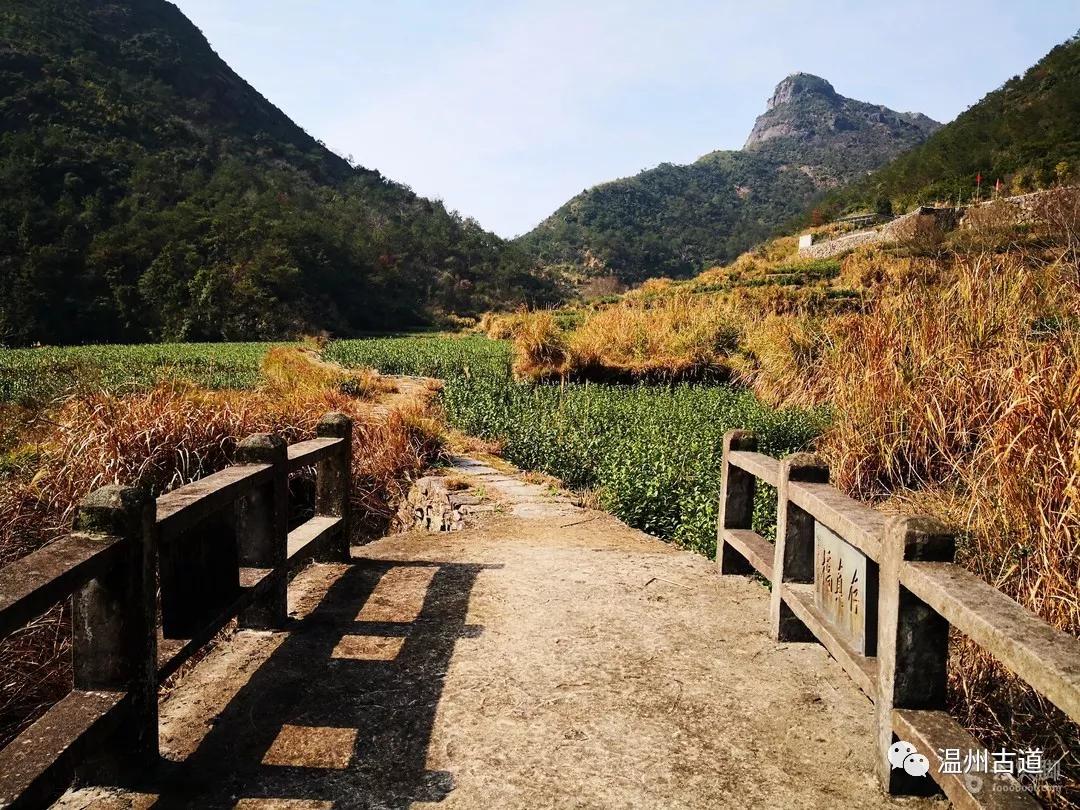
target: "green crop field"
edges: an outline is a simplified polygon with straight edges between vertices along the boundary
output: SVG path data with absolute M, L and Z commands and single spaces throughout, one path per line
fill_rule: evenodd
M 324 357 L 351 367 L 371 366 L 385 373 L 433 376 L 447 381 L 442 400 L 449 423 L 467 433 L 502 443 L 505 457 L 520 467 L 552 474 L 574 489 L 597 489 L 605 507 L 629 524 L 710 556 L 715 550 L 715 524 L 723 433 L 735 427 L 756 431 L 763 452 L 780 455 L 805 447 L 823 428 L 827 417 L 822 411 L 778 410 L 761 405 L 748 391 L 720 385 L 628 386 L 591 384 L 535 385 L 516 383 L 510 375 L 510 344 L 485 338 L 425 335 L 340 341 L 326 347 Z M 223 343 L 219 344 L 173 344 L 0 350 L 0 403 L 39 403 L 80 390 L 135 391 L 164 379 L 185 379 L 209 388 L 248 388 L 259 382 L 261 361 L 274 343 Z M 759 493 L 758 530 L 768 534 L 774 518 L 767 491 Z
M 79 390 L 96 388 L 112 391 L 137 390 L 154 384 L 164 379 L 185 379 L 208 388 L 248 388 L 259 382 L 261 361 L 274 343 L 181 343 L 175 344 L 113 345 L 16 349 L 0 349 L 0 403 L 38 403 Z
M 449 423 L 467 433 L 503 443 L 505 458 L 523 468 L 553 474 L 571 487 L 598 489 L 604 506 L 631 525 L 705 554 L 715 553 L 715 528 L 723 434 L 734 427 L 756 431 L 762 451 L 779 456 L 805 447 L 823 429 L 827 415 L 820 411 L 770 409 L 757 401 L 751 393 L 728 386 L 690 385 L 660 386 L 626 386 L 590 384 L 526 385 L 511 380 L 509 345 L 479 337 L 459 338 L 426 337 L 348 341 L 331 344 L 326 356 L 347 365 L 370 365 L 386 373 L 435 375 L 447 380 L 442 399 Z M 775 518 L 768 491 L 761 489 L 755 521 L 759 530 L 768 535 Z
M 415 335 L 410 336 L 337 341 L 330 344 L 323 353 L 326 359 L 351 367 L 372 367 L 386 374 L 418 375 L 449 379 L 462 374 L 480 374 L 500 376 L 509 373 L 511 354 L 510 344 L 480 336 L 454 337 L 435 335 Z

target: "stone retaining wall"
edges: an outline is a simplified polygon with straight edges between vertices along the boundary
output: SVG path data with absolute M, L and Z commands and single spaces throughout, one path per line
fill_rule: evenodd
M 1041 203 L 1052 195 L 1070 191 L 1076 193 L 1080 191 L 1077 187 L 1049 189 L 1011 197 L 1000 198 L 957 208 L 922 206 L 893 220 L 881 227 L 851 233 L 821 243 L 804 245 L 805 234 L 800 240 L 798 256 L 811 259 L 829 258 L 865 245 L 901 241 L 910 237 L 924 225 L 948 231 L 958 228 L 970 227 L 979 212 L 988 211 L 991 206 L 1007 206 L 1004 225 L 1017 225 L 1031 223 L 1036 216 Z
M 960 227 L 978 227 L 975 223 L 979 218 L 978 213 L 991 211 L 995 207 L 1002 207 L 1004 221 L 998 225 L 1016 225 L 1029 224 L 1035 221 L 1041 207 L 1055 195 L 1080 193 L 1080 187 L 1059 187 L 1011 197 L 1000 198 L 975 204 L 966 208 L 960 222 Z M 996 218 L 996 214 L 992 214 L 991 218 Z
M 882 241 L 882 234 L 877 228 L 848 234 L 838 238 L 801 248 L 797 251 L 800 257 L 812 259 L 819 259 L 828 258 L 849 251 L 866 244 L 874 244 Z

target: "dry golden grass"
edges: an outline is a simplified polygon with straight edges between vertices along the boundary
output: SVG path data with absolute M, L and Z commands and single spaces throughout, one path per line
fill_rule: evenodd
M 798 247 L 798 238 L 793 236 L 777 238 L 764 243 L 740 255 L 730 265 L 710 267 L 695 277 L 691 283 L 696 286 L 703 284 L 714 284 L 737 280 L 748 280 L 759 279 L 776 268 L 795 259 Z
M 715 296 L 698 296 L 678 292 L 653 298 L 627 297 L 617 303 L 591 313 L 577 329 L 569 333 L 560 330 L 551 312 L 536 312 L 523 319 L 516 331 L 514 373 L 520 379 L 548 379 L 572 376 L 593 377 L 679 378 L 729 374 L 727 358 L 739 343 L 741 319 L 735 309 Z
M 726 378 L 735 370 L 748 375 L 753 371 L 754 357 L 740 357 L 744 336 L 751 334 L 749 325 L 770 314 L 815 317 L 859 308 L 862 303 L 857 287 L 839 285 L 849 291 L 835 296 L 832 276 L 827 273 L 803 284 L 792 283 L 792 278 L 821 271 L 796 258 L 797 238 L 783 237 L 766 243 L 738 257 L 730 266 L 710 268 L 688 282 L 656 277 L 625 293 L 619 301 L 595 306 L 572 332 L 560 330 L 553 312 L 486 314 L 479 327 L 491 338 L 515 338 L 515 372 L 520 379 L 592 378 L 597 379 L 663 379 Z
M 558 326 L 552 313 L 548 311 L 531 312 L 522 314 L 514 334 L 514 354 L 513 373 L 520 379 L 529 379 L 534 380 L 565 375 L 569 369 L 570 356 L 563 332 Z
M 201 476 L 226 464 L 237 441 L 254 432 L 278 431 L 290 442 L 312 434 L 319 417 L 329 410 L 341 410 L 359 419 L 358 435 L 368 431 L 366 444 L 357 447 L 357 458 L 363 458 L 393 436 L 393 429 L 384 435 L 370 432 L 372 418 L 366 399 L 394 390 L 392 384 L 370 371 L 352 372 L 322 361 L 303 349 L 273 348 L 263 365 L 264 385 L 252 391 L 208 391 L 184 382 L 166 383 L 140 394 L 121 396 L 100 392 L 73 397 L 36 423 L 35 469 L 8 482 L 0 492 L 0 561 L 8 561 L 67 530 L 78 502 L 85 494 L 108 483 L 125 483 L 162 491 Z
M 844 257 L 841 261 L 840 283 L 850 289 L 886 291 L 890 290 L 897 291 L 913 283 L 926 283 L 940 275 L 940 264 L 924 258 L 902 258 L 887 253 L 876 247 L 861 247 Z
M 525 333 L 525 339 L 536 338 L 543 330 L 548 328 L 546 320 L 550 314 L 543 311 L 533 311 L 522 308 L 513 312 L 503 313 L 488 312 L 483 315 L 478 324 L 475 331 L 495 340 L 515 340 L 520 334 Z M 555 325 L 554 319 L 550 325 Z
M 349 369 L 324 361 L 314 350 L 283 347 L 276 347 L 269 351 L 262 365 L 262 374 L 264 379 L 263 392 L 269 397 L 279 396 L 290 397 L 303 393 L 313 395 L 335 390 L 355 398 L 369 399 L 394 390 L 394 384 L 369 369 Z
M 599 311 L 587 319 L 569 338 L 573 369 L 587 372 L 591 370 L 612 370 L 642 377 L 682 377 L 705 374 L 726 374 L 729 370 L 726 358 L 738 345 L 741 334 L 741 320 L 733 308 L 719 298 L 676 293 L 652 300 L 628 299 Z
M 490 338 L 498 340 L 512 339 L 518 326 L 526 315 L 524 311 L 505 313 L 487 312 L 482 315 L 476 327 L 476 331 Z
M 839 485 L 858 497 L 875 498 L 900 491 L 945 488 L 960 493 L 964 506 L 949 517 L 964 516 L 961 526 L 972 537 L 965 562 L 1064 630 L 1080 631 L 1078 528 L 1080 521 L 1080 447 L 1076 425 L 1080 423 L 1080 293 L 1066 264 L 1033 265 L 1012 254 L 961 259 L 926 283 L 909 279 L 899 291 L 881 297 L 869 313 L 828 321 L 819 330 L 825 337 L 815 340 L 804 323 L 775 323 L 753 340 L 773 350 L 752 381 L 760 395 L 773 402 L 828 402 L 835 417 L 821 444 Z
M 328 411 L 343 411 L 354 418 L 353 500 L 360 532 L 376 530 L 388 521 L 408 479 L 425 467 L 441 449 L 441 429 L 424 400 L 387 409 L 369 402 L 367 398 L 392 387 L 373 373 L 347 373 L 301 350 L 283 349 L 272 352 L 265 361 L 266 384 L 252 391 L 207 391 L 185 383 L 162 384 L 146 392 L 125 396 L 102 393 L 79 395 L 63 403 L 57 411 L 41 415 L 32 428 L 34 441 L 31 465 L 7 473 L 0 491 L 0 564 L 5 564 L 68 532 L 79 500 L 93 490 L 110 482 L 143 486 L 158 494 L 226 466 L 238 441 L 256 432 L 277 432 L 290 442 L 312 437 L 319 418 Z M 62 695 L 69 686 L 68 632 L 61 608 L 0 643 L 0 680 L 4 685 L 0 709 L 0 744 L 30 716 Z
M 935 515 L 958 529 L 963 539 L 957 560 L 1055 626 L 1080 635 L 1080 350 L 1080 292 L 1074 267 L 1064 262 L 1044 264 L 1014 253 L 978 256 L 928 264 L 923 260 L 886 260 L 875 278 L 875 302 L 865 313 L 817 322 L 805 319 L 763 319 L 747 341 L 756 362 L 747 376 L 760 397 L 779 404 L 829 403 L 835 418 L 820 443 L 838 485 L 856 497 L 873 500 L 888 496 L 907 510 Z M 955 641 L 951 676 L 956 711 L 986 742 L 1013 747 L 1022 742 L 1059 752 L 1080 752 L 1080 730 L 970 642 Z M 1063 766 L 1075 776 L 1080 766 L 1075 759 Z
M 760 286 L 737 286 L 722 296 L 733 309 L 750 319 L 768 315 L 817 316 L 848 311 L 861 303 L 856 299 L 830 299 L 824 286 L 795 286 L 769 284 Z
M 703 271 L 691 282 L 693 286 L 729 284 L 737 282 L 760 279 L 767 271 L 772 269 L 774 265 L 766 259 L 749 252 L 741 255 L 729 265 L 709 268 Z
M 836 338 L 851 318 L 826 319 L 804 316 L 797 317 L 769 314 L 748 324 L 741 349 L 731 360 L 741 382 L 751 383 L 760 398 L 771 403 L 788 407 L 811 407 L 827 401 L 829 393 L 829 380 L 820 373 L 823 359 L 836 348 Z
M 637 287 L 629 291 L 626 295 L 629 298 L 647 298 L 666 294 L 672 291 L 676 284 L 673 279 L 664 277 L 649 278 Z
M 917 485 L 952 475 L 960 463 L 971 463 L 998 418 L 1007 410 L 1015 389 L 1014 370 L 1051 345 L 1066 345 L 1072 336 L 1067 326 L 1041 337 L 1039 327 L 1048 318 L 1059 318 L 1064 325 L 1075 316 L 1076 299 L 1060 266 L 1032 267 L 1012 256 L 984 256 L 955 263 L 951 272 L 930 284 L 910 282 L 897 293 L 883 296 L 867 314 L 853 317 L 818 372 L 828 381 L 829 399 L 837 413 L 825 447 L 836 450 L 838 479 L 861 495 L 872 496 L 901 485 Z
M 795 256 L 798 249 L 798 236 L 784 236 L 766 242 L 752 250 L 752 254 L 772 264 L 778 264 Z

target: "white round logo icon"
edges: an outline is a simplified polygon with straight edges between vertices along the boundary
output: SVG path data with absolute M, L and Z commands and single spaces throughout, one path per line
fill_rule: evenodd
M 924 755 L 917 753 L 911 753 L 904 760 L 903 765 L 905 772 L 912 776 L 925 776 L 928 772 L 930 767 L 928 759 Z
M 891 746 L 888 752 L 888 760 L 893 769 L 904 767 L 905 760 L 909 755 L 917 753 L 915 747 L 910 743 L 903 741 L 898 741 Z

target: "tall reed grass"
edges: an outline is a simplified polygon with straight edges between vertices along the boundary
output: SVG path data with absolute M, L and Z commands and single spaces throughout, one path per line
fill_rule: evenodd
M 928 265 L 920 259 L 906 263 L 888 259 L 876 281 L 877 294 L 867 312 L 836 319 L 763 319 L 747 346 L 754 356 L 743 375 L 762 398 L 775 404 L 827 404 L 834 420 L 817 445 L 830 464 L 836 484 L 858 498 L 884 502 L 884 508 L 935 514 L 961 532 L 960 562 L 1058 628 L 1080 635 L 1080 295 L 1075 268 L 1066 262 L 1041 262 L 1014 252 L 960 257 Z M 1066 754 L 1065 774 L 1080 774 L 1080 729 L 975 647 L 958 638 L 954 643 L 952 682 L 956 709 L 987 742 L 1015 746 L 1018 741 Z

